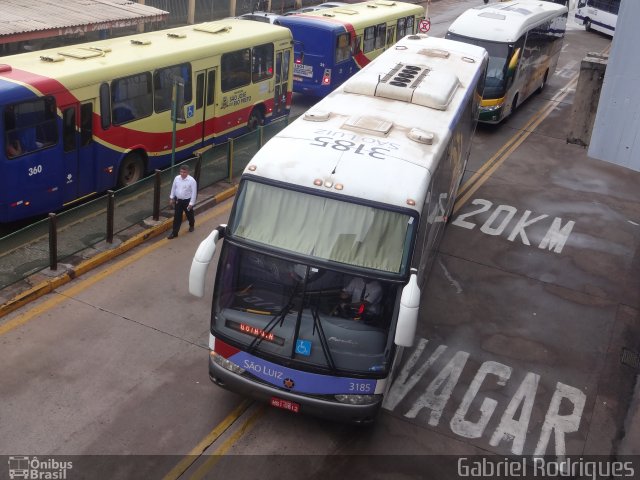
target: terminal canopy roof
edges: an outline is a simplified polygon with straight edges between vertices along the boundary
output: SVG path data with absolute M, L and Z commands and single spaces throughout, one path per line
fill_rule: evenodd
M 170 12 L 141 4 L 130 0 L 2 0 L 0 19 L 0 44 L 10 43 L 44 38 L 77 34 L 132 26 L 148 22 L 155 22 L 165 20 Z

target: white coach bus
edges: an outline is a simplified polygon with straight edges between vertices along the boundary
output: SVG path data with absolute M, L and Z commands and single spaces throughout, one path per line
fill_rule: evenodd
M 461 14 L 450 26 L 445 38 L 481 46 L 489 52 L 489 63 L 479 120 L 488 123 L 498 123 L 508 116 L 515 112 L 516 108 L 534 92 L 541 91 L 556 68 L 564 39 L 568 11 L 566 6 L 542 0 L 517 0 L 508 2 L 494 3 L 469 9 Z
M 577 8 L 575 14 L 575 21 L 585 26 L 586 31 L 594 30 L 612 36 L 614 35 L 620 6 L 620 0 L 578 0 Z
M 189 281 L 190 292 L 198 297 L 204 295 L 206 270 L 220 239 L 224 237 L 215 280 L 211 315 L 209 368 L 211 380 L 220 386 L 293 412 L 301 412 L 352 423 L 372 423 L 387 391 L 402 347 L 413 345 L 421 293 L 437 243 L 453 206 L 455 194 L 463 174 L 476 124 L 488 57 L 484 48 L 424 35 L 408 35 L 266 143 L 243 171 L 228 225 L 220 225 L 200 245 L 193 260 Z

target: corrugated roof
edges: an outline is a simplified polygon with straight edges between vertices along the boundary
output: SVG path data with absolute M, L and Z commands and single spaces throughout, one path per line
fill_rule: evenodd
M 68 30 L 81 26 L 106 24 L 112 26 L 126 26 L 148 21 L 163 20 L 169 12 L 128 0 L 0 0 L 0 41 L 3 36 L 50 30 Z

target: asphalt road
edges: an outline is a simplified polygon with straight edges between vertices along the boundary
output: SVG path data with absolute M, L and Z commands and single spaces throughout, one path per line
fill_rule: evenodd
M 480 455 L 548 455 L 555 460 L 565 456 L 615 455 L 637 371 L 619 361 L 621 350 L 638 348 L 640 211 L 637 192 L 638 174 L 588 157 L 584 148 L 566 143 L 580 60 L 589 52 L 605 52 L 611 39 L 570 26 L 558 69 L 543 93 L 530 99 L 500 127 L 479 127 L 454 217 L 448 227 L 422 301 L 418 341 L 406 357 L 378 422 L 370 428 L 357 428 L 265 408 L 212 385 L 207 376 L 207 347 L 213 270 L 204 300 L 188 296 L 187 277 L 193 253 L 210 230 L 228 218 L 230 200 L 198 215 L 195 233 L 182 232 L 177 239 L 156 238 L 0 320 L 0 455 L 19 455 L 72 462 L 65 478 L 349 478 L 459 478 L 459 459 Z M 443 1 L 431 5 L 434 30 L 447 27 L 443 17 L 464 3 Z M 9 475 L 0 465 L 0 479 Z

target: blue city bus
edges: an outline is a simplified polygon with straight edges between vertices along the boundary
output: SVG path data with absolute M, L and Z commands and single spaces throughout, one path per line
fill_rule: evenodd
M 419 22 L 426 15 L 423 7 L 408 3 L 396 1 L 375 0 L 344 6 L 324 9 L 308 13 L 282 16 L 277 23 L 290 29 L 294 40 L 294 66 L 293 91 L 299 93 L 323 97 L 340 85 L 381 53 L 406 35 L 415 33 Z

